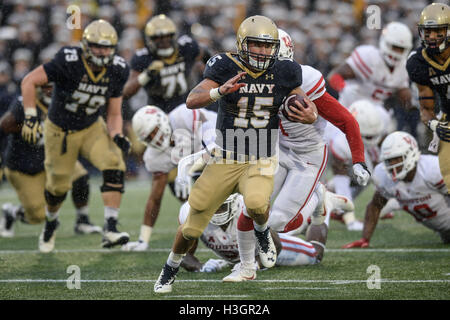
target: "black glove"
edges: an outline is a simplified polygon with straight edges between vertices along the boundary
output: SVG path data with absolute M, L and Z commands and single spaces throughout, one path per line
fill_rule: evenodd
M 436 127 L 436 132 L 441 141 L 450 142 L 450 129 L 449 122 L 447 121 L 445 122 L 439 122 L 437 126 Z
M 21 132 L 23 140 L 30 144 L 36 144 L 39 138 L 38 136 L 42 131 L 38 117 L 36 116 L 27 115 L 25 118 L 22 128 Z
M 116 144 L 122 151 L 124 155 L 127 155 L 129 153 L 131 146 L 131 144 L 128 138 L 122 134 L 116 134 L 113 139 L 113 140 Z

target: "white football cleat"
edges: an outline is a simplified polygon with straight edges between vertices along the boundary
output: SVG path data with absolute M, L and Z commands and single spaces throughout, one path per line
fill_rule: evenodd
M 52 252 L 55 246 L 55 231 L 59 225 L 59 223 L 58 219 L 56 219 L 52 221 L 45 221 L 45 226 L 39 237 L 39 251 L 43 253 L 47 253 Z
M 148 248 L 148 243 L 145 243 L 145 242 L 138 240 L 140 241 L 129 242 L 122 246 L 121 249 L 123 251 L 133 251 L 137 252 L 146 251 Z
M 172 290 L 172 285 L 175 280 L 176 275 L 179 269 L 180 268 L 174 268 L 170 266 L 166 263 L 161 272 L 154 286 L 154 292 L 157 293 L 170 293 Z
M 256 242 L 259 255 L 261 263 L 265 268 L 270 268 L 274 266 L 276 262 L 277 257 L 277 253 L 275 245 L 270 232 L 270 228 L 268 226 L 265 231 L 261 232 L 254 230 L 256 238 Z
M 239 282 L 248 281 L 256 279 L 256 268 L 243 268 L 240 262 L 233 267 L 232 272 L 231 274 L 227 276 L 222 279 L 223 282 Z
M 362 231 L 364 226 L 364 223 L 360 222 L 362 221 L 354 220 L 346 225 L 348 231 Z
M 353 202 L 348 198 L 344 196 L 340 195 L 338 195 L 329 191 L 326 191 L 325 194 L 324 198 L 324 202 L 327 213 L 327 214 L 330 213 L 335 210 L 341 213 L 344 212 L 342 213 L 348 212 L 356 210 L 355 209 Z

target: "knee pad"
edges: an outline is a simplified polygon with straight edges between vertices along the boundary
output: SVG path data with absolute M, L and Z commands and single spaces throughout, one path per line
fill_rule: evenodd
M 72 184 L 72 198 L 74 203 L 79 204 L 83 204 L 88 202 L 90 189 L 89 191 L 89 175 L 85 175 L 75 180 Z
M 47 204 L 51 206 L 56 206 L 63 202 L 65 200 L 67 193 L 62 194 L 64 195 L 56 196 L 54 195 L 49 192 L 50 191 L 45 190 L 44 193 Z
M 113 191 L 123 193 L 124 191 L 124 171 L 116 170 L 104 170 L 103 173 L 103 184 L 100 188 L 101 192 L 109 192 Z

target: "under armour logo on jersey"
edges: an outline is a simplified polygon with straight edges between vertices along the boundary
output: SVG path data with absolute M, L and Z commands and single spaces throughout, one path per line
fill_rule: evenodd
M 208 242 L 215 242 L 214 237 L 212 236 L 210 236 L 208 240 Z
M 265 77 L 266 80 L 270 80 L 269 79 L 273 80 L 274 79 L 274 75 L 272 74 L 266 74 Z

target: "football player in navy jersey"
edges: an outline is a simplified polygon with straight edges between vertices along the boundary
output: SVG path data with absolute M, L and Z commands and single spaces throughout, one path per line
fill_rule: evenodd
M 253 219 L 259 254 L 262 264 L 266 267 L 272 267 L 276 260 L 276 249 L 267 224 L 270 198 L 273 188 L 273 178 L 277 164 L 278 110 L 286 96 L 298 94 L 305 98 L 306 108 L 296 101 L 297 109 L 286 110 L 289 117 L 294 121 L 310 124 L 317 120 L 317 108 L 300 88 L 302 81 L 302 73 L 301 66 L 292 60 L 277 60 L 280 45 L 277 27 L 273 21 L 263 16 L 251 16 L 242 22 L 237 32 L 237 54 L 225 53 L 213 56 L 207 63 L 203 79 L 189 94 L 186 103 L 189 109 L 201 108 L 219 100 L 219 109 L 216 128 L 216 146 L 208 148 L 208 152 L 212 156 L 201 175 L 193 186 L 188 200 L 191 207 L 186 222 L 179 228 L 170 254 L 154 287 L 155 293 L 164 293 L 171 292 L 173 283 L 183 257 L 193 244 L 201 235 L 214 213 L 230 194 L 237 192 L 242 193 L 249 215 Z
M 121 112 L 123 87 L 129 75 L 129 67 L 122 57 L 115 55 L 118 38 L 114 27 L 105 20 L 95 20 L 88 25 L 83 32 L 81 47 L 62 47 L 52 60 L 36 68 L 24 78 L 21 85 L 25 118 L 21 134 L 28 143 L 36 143 L 39 124 L 34 96 L 37 87 L 53 81 L 55 86 L 44 129 L 46 185 L 45 189 L 46 207 L 46 224 L 39 240 L 39 249 L 43 252 L 49 252 L 54 249 L 55 231 L 59 223 L 58 216 L 60 208 L 70 187 L 75 164 L 79 156 L 84 157 L 103 173 L 103 183 L 101 187 L 105 218 L 102 247 L 110 247 L 126 243 L 129 239 L 128 233 L 118 231 L 116 227 L 122 194 L 124 190 L 124 177 L 125 167 L 124 156 L 128 153 L 130 146 L 128 139 L 122 134 L 123 121 Z M 106 109 L 106 123 L 100 115 L 102 109 Z
M 433 133 L 433 139 L 430 144 L 429 150 L 434 152 L 438 151 L 439 163 L 442 175 L 447 186 L 450 186 L 450 127 L 449 123 L 450 99 L 450 7 L 442 3 L 433 3 L 424 8 L 421 14 L 418 26 L 422 46 L 413 51 L 408 59 L 406 67 L 410 78 L 417 86 L 419 94 L 420 112 L 422 121 Z M 435 111 L 440 111 L 437 115 Z
M 210 57 L 210 54 L 206 48 L 202 48 L 194 39 L 187 35 L 183 35 L 177 39 L 177 30 L 173 21 L 165 15 L 161 14 L 154 17 L 146 24 L 144 32 L 145 34 L 145 48 L 138 50 L 132 58 L 131 63 L 131 71 L 130 78 L 126 84 L 124 90 L 124 99 L 132 97 L 142 87 L 145 89 L 148 97 L 148 105 L 156 105 L 168 114 L 171 111 L 177 106 L 185 102 L 188 93 L 189 87 L 188 81 L 189 75 L 196 61 L 201 60 L 206 63 Z
M 10 203 L 5 203 L 2 207 L 3 219 L 0 228 L 0 236 L 11 238 L 14 234 L 13 224 L 18 220 L 31 224 L 38 224 L 43 222 L 45 218 L 45 200 L 44 193 L 45 183 L 43 138 L 41 137 L 36 145 L 31 145 L 22 139 L 21 130 L 25 117 L 21 97 L 18 97 L 11 105 L 9 109 L 0 120 L 0 139 L 6 135 L 8 139 L 5 155 L 5 167 L 6 177 L 15 190 L 20 202 L 20 206 L 16 206 Z M 100 233 L 103 229 L 90 223 L 88 213 L 89 185 L 89 175 L 80 162 L 77 161 L 72 179 L 72 199 L 76 208 L 77 216 L 74 231 L 79 234 Z M 50 102 L 53 85 L 49 84 L 42 87 L 38 87 L 36 101 L 38 117 L 40 123 L 45 120 Z

